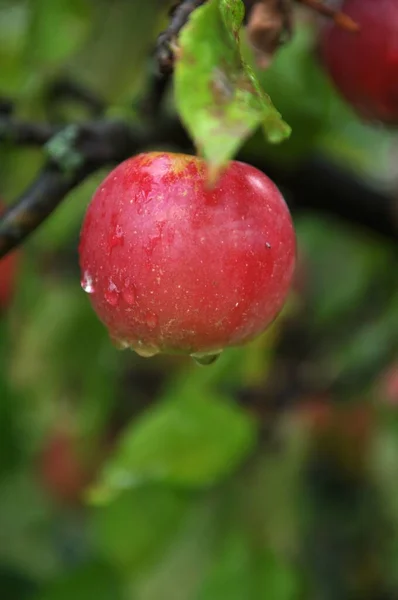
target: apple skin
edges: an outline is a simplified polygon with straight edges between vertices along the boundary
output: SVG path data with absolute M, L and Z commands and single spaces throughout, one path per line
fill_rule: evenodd
M 360 26 L 359 32 L 353 33 L 345 30 L 334 23 L 328 23 L 322 31 L 320 42 L 320 54 L 326 69 L 341 94 L 363 119 L 393 125 L 398 125 L 398 2 L 394 0 L 346 0 L 340 9 Z
M 224 347 L 242 344 L 263 332 L 281 310 L 288 294 L 294 272 L 296 249 L 295 233 L 287 205 L 274 183 L 265 175 L 253 167 L 239 162 L 231 162 L 213 187 L 208 186 L 206 163 L 197 157 L 165 152 L 151 152 L 132 157 L 115 168 L 98 188 L 88 208 L 82 229 L 79 249 L 83 288 L 88 294 L 94 309 L 119 347 L 130 347 L 143 356 L 151 356 L 160 352 L 189 354 L 199 356 L 218 354 Z

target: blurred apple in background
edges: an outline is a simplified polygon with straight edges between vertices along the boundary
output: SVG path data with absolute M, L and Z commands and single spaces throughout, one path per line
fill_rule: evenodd
M 15 285 L 16 274 L 17 270 L 18 254 L 17 252 L 13 252 L 0 259 L 0 314 L 7 309 L 12 299 Z M 5 209 L 4 204 L 0 202 L 0 215 Z

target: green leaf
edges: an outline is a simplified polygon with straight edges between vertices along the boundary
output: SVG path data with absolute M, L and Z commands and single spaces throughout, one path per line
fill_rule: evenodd
M 21 461 L 23 454 L 23 443 L 21 433 L 21 413 L 20 415 L 22 401 L 20 395 L 14 388 L 9 379 L 9 369 L 10 365 L 8 360 L 9 348 L 11 333 L 7 326 L 7 320 L 0 315 L 0 421 L 0 483 L 2 478 L 17 468 Z
M 43 66 L 43 64 L 53 65 L 63 61 L 73 54 L 85 40 L 89 33 L 91 25 L 91 10 L 90 3 L 85 0 L 35 0 L 29 13 L 30 20 L 26 48 L 28 59 L 32 64 Z
M 115 574 L 106 565 L 97 563 L 90 564 L 81 566 L 69 573 L 54 580 L 42 593 L 38 595 L 36 600 L 77 600 L 87 600 L 91 599 L 102 600 L 122 600 L 123 597 L 120 582 Z
M 253 152 L 266 152 L 272 159 L 296 160 L 311 152 L 324 130 L 330 127 L 329 119 L 332 103 L 336 93 L 321 66 L 314 55 L 313 48 L 315 43 L 313 27 L 297 23 L 293 38 L 281 47 L 273 58 L 272 64 L 265 70 L 260 70 L 255 64 L 252 50 L 247 44 L 242 44 L 242 50 L 247 61 L 252 64 L 261 86 L 267 90 L 273 101 L 292 127 L 292 134 L 287 142 L 281 145 L 269 145 L 265 147 L 261 135 L 255 136 L 250 145 Z
M 219 509 L 220 505 L 216 494 L 200 494 L 197 502 L 193 503 L 192 509 L 190 509 L 178 534 L 161 559 L 149 573 L 145 573 L 144 577 L 132 578 L 132 599 L 137 600 L 170 600 L 197 600 L 197 595 L 202 586 L 203 576 L 211 567 L 214 557 L 214 546 L 219 526 Z
M 256 598 L 265 598 L 268 600 L 295 600 L 302 597 L 301 591 L 302 583 L 300 579 L 298 571 L 281 557 L 268 550 L 265 550 L 257 556 L 256 565 Z
M 280 142 L 290 134 L 290 127 L 285 123 L 267 95 L 261 88 L 251 68 L 244 62 L 240 47 L 239 36 L 244 14 L 244 8 L 241 0 L 210 0 L 201 7 L 194 11 L 188 23 L 182 31 L 179 39 L 180 47 L 175 74 L 175 94 L 178 111 L 198 150 L 215 170 L 227 162 L 236 152 L 245 140 L 262 123 L 265 134 L 270 142 Z
M 17 570 L 34 579 L 43 579 L 53 575 L 59 567 L 59 557 L 54 550 L 53 541 L 50 528 L 48 526 L 51 510 L 37 485 L 36 474 L 32 470 L 15 470 L 12 475 L 2 480 L 0 487 L 0 563 L 8 568 Z
M 249 452 L 255 439 L 255 425 L 253 420 L 236 406 L 216 397 L 190 397 L 178 402 L 168 401 L 156 406 L 130 425 L 122 439 L 118 449 L 105 468 L 99 486 L 92 492 L 92 500 L 100 503 L 108 501 L 122 490 L 134 487 L 146 481 L 161 481 L 189 487 L 199 487 L 211 485 L 233 471 Z
M 237 531 L 229 531 L 222 542 L 222 547 L 218 554 L 217 559 L 212 562 L 212 565 L 203 583 L 199 594 L 196 600 L 219 600 L 224 598 L 230 600 L 247 600 L 252 598 L 253 586 L 253 568 L 251 552 L 246 536 Z
M 151 565 L 155 560 L 159 559 L 173 537 L 178 531 L 190 502 L 190 496 L 183 492 L 160 485 L 143 485 L 136 489 L 126 491 L 113 502 L 106 506 L 94 510 L 92 526 L 95 543 L 106 560 L 130 575 L 141 571 Z
M 4 597 L 8 600 L 31 600 L 32 596 L 35 591 L 37 586 L 34 580 L 26 576 L 26 574 L 17 570 L 8 567 L 0 564 L 0 588 Z

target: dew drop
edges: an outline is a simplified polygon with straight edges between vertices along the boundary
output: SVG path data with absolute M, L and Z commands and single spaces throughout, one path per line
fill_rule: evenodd
M 212 364 L 218 359 L 222 352 L 221 349 L 220 351 L 216 351 L 207 353 L 194 353 L 190 355 L 191 357 L 198 365 L 203 366 L 208 366 Z
M 116 348 L 119 350 L 124 350 L 130 347 L 130 343 L 125 340 L 118 339 L 113 337 L 111 337 L 111 342 L 115 348 Z
M 149 358 L 154 356 L 158 354 L 160 351 L 156 346 L 150 345 L 146 345 L 142 342 L 138 341 L 136 344 L 132 345 L 132 349 L 140 356 L 144 358 Z
M 153 314 L 155 313 L 148 312 L 146 318 L 146 322 L 149 328 L 153 329 L 156 328 L 159 322 L 157 315 Z
M 81 286 L 84 291 L 89 294 L 93 294 L 95 290 L 94 287 L 92 278 L 89 273 L 86 270 L 81 281 Z

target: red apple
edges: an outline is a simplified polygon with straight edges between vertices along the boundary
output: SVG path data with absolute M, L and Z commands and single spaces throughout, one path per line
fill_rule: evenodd
M 341 94 L 363 118 L 391 124 L 398 124 L 398 0 L 345 0 L 342 6 L 342 11 L 354 20 L 360 26 L 360 32 L 353 33 L 345 30 L 334 23 L 327 24 L 322 33 L 320 47 L 321 55 L 326 68 Z
M 122 347 L 131 347 L 143 356 L 151 356 L 159 352 L 191 354 L 202 360 L 218 354 L 223 348 L 243 343 L 263 332 L 283 307 L 292 279 L 295 261 L 295 234 L 287 205 L 274 183 L 264 174 L 251 166 L 238 162 L 231 162 L 214 187 L 208 187 L 206 163 L 197 157 L 163 152 L 153 152 L 139 155 L 123 162 L 111 172 L 95 193 L 84 220 L 79 251 L 82 276 L 82 285 L 99 317 L 107 327 L 112 338 Z

